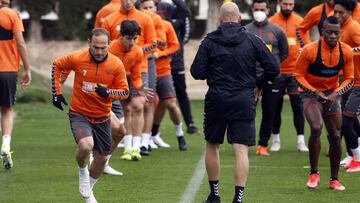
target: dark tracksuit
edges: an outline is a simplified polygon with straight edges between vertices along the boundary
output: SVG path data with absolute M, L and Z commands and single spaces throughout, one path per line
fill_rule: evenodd
M 191 67 L 191 73 L 195 80 L 206 80 L 209 87 L 205 100 L 204 115 L 204 120 L 209 120 L 206 118 L 217 119 L 222 119 L 227 127 L 232 121 L 251 120 L 255 125 L 255 102 L 254 87 L 263 88 L 273 81 L 279 73 L 279 67 L 277 61 L 267 48 L 260 38 L 246 31 L 244 27 L 237 23 L 224 23 L 215 31 L 207 35 L 201 44 Z M 217 128 L 218 125 L 209 125 L 204 124 L 205 137 L 208 142 L 216 142 L 216 137 L 220 136 L 224 136 L 219 133 L 215 134 L 210 128 Z M 255 127 L 252 131 L 250 126 L 246 129 L 254 133 L 246 140 L 242 140 L 242 144 L 246 144 L 250 146 L 255 144 Z M 263 73 L 257 76 L 256 69 L 256 62 L 260 63 L 263 69 Z M 243 136 L 243 131 L 235 132 L 239 137 Z M 228 137 L 228 143 L 236 142 Z
M 260 37 L 265 43 L 271 51 L 275 57 L 278 65 L 287 58 L 288 54 L 288 47 L 287 38 L 285 34 L 280 27 L 266 20 L 261 26 L 257 25 L 253 22 L 247 25 L 246 24 L 246 29 L 250 32 Z M 258 145 L 265 146 L 265 148 L 268 144 L 268 141 L 270 137 L 275 117 L 275 113 L 276 105 L 280 96 L 280 92 L 279 89 L 275 88 L 278 85 L 272 85 L 264 88 L 262 92 L 262 98 L 261 102 L 262 108 L 262 117 L 259 135 L 259 140 Z M 263 68 L 259 63 L 257 67 L 259 73 Z M 274 83 L 278 82 L 275 78 Z

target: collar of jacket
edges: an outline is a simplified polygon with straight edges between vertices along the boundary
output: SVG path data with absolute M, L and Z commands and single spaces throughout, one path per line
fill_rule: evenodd
M 120 8 L 120 13 L 127 15 L 133 14 L 135 11 L 136 13 L 136 9 L 134 5 L 128 12 L 127 10 L 127 12 L 121 9 Z

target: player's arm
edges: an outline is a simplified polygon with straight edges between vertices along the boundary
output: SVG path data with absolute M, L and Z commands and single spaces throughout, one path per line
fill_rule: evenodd
M 131 69 L 131 74 L 130 72 L 131 78 L 131 82 L 133 87 L 137 90 L 139 90 L 142 86 L 143 88 L 143 82 L 141 76 L 141 72 L 143 64 L 143 54 L 140 50 L 139 52 L 135 57 L 135 61 L 134 65 Z
M 266 46 L 264 42 L 259 38 L 254 35 L 252 37 L 253 45 L 255 46 L 256 54 L 256 61 L 261 64 L 260 65 L 263 70 L 263 73 L 257 79 L 257 87 L 261 89 L 265 86 L 271 84 L 279 73 L 279 66 L 274 56 L 273 55 Z
M 154 18 L 154 23 L 156 32 L 157 40 L 157 47 L 162 50 L 164 50 L 165 49 L 167 45 L 166 40 L 165 26 L 164 26 L 160 17 L 161 16 L 158 16 Z
M 316 92 L 318 92 L 316 88 L 311 85 L 306 79 L 305 77 L 308 68 L 311 63 L 310 55 L 311 49 L 304 49 L 301 53 L 297 60 L 293 75 L 294 75 L 295 78 L 298 85 L 304 92 L 309 94 L 313 94 Z
M 289 50 L 288 43 L 286 35 L 282 29 L 279 29 L 278 36 L 278 44 L 280 53 L 279 54 L 280 58 L 280 62 L 283 62 L 287 58 L 289 54 Z
M 343 76 L 344 80 L 343 81 L 340 85 L 335 91 L 338 95 L 342 95 L 349 90 L 350 90 L 353 85 L 354 74 L 354 70 L 353 55 L 352 51 L 349 48 L 349 51 L 345 51 L 345 49 L 344 48 L 345 64 L 343 68 Z
M 129 94 L 129 86 L 128 86 L 126 74 L 125 69 L 123 65 L 120 60 L 120 62 L 118 66 L 114 80 L 112 89 L 107 89 L 108 94 L 108 98 L 113 99 L 124 100 L 128 98 Z
M 153 53 L 155 50 L 157 42 L 157 37 L 154 24 L 150 16 L 146 15 L 146 17 L 144 20 L 144 29 L 141 31 L 145 31 L 143 35 L 145 39 L 144 43 L 141 47 L 145 55 L 149 53 Z
M 305 45 L 306 44 L 311 41 L 309 40 L 307 40 L 307 34 L 305 33 L 309 33 L 309 30 L 319 22 L 321 16 L 321 12 L 320 15 L 317 10 L 318 10 L 317 6 L 309 11 L 300 23 L 298 27 L 297 26 L 298 34 L 299 34 L 297 37 L 300 42 L 302 41 Z
M 162 51 L 160 50 L 158 50 L 155 54 L 155 58 L 170 57 L 171 57 L 171 55 L 178 51 L 180 47 L 179 42 L 176 35 L 174 28 L 169 24 L 168 32 L 166 32 L 167 45 L 166 49 Z
M 191 74 L 195 80 L 203 80 L 207 79 L 208 75 L 208 70 L 207 70 L 209 65 L 208 50 L 208 42 L 206 38 L 201 42 L 198 51 L 191 66 L 190 73 L 191 71 Z

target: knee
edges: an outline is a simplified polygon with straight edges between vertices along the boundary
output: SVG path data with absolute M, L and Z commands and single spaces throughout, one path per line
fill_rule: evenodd
M 312 134 L 319 136 L 320 136 L 322 129 L 322 125 L 320 124 L 311 124 L 311 128 Z
M 83 153 L 90 154 L 92 152 L 93 148 L 93 144 L 89 142 L 84 142 L 86 141 L 82 142 L 80 140 L 78 147 L 80 152 L 81 151 Z
M 1 107 L 1 113 L 3 114 L 7 114 L 12 113 L 12 109 L 14 108 L 10 107 Z

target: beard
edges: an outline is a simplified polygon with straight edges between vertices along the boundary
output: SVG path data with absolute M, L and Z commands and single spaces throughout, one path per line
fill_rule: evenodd
M 281 13 L 286 17 L 289 17 L 291 15 L 292 11 L 293 10 L 285 10 L 281 9 Z

